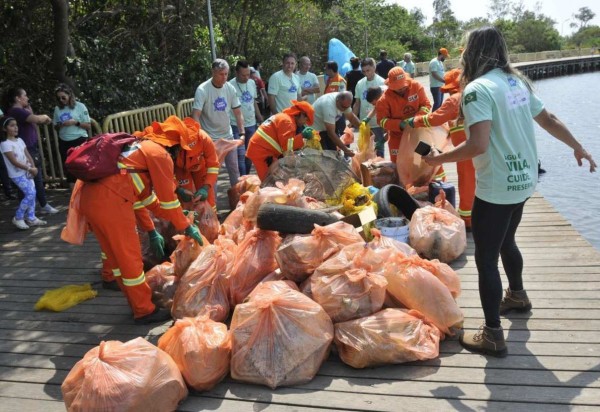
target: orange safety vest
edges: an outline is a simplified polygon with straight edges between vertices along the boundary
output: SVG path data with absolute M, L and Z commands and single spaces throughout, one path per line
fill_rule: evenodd
M 324 94 L 335 92 L 339 92 L 341 87 L 342 91 L 346 91 L 347 89 L 347 83 L 344 77 L 343 77 L 337 73 L 336 74 L 336 75 L 328 79 L 324 92 Z

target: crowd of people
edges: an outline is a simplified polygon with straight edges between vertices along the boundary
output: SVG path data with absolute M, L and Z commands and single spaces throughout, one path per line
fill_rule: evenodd
M 554 115 L 547 111 L 524 76 L 510 65 L 505 41 L 497 28 L 489 27 L 473 30 L 461 55 L 461 68 L 445 72 L 443 61 L 451 55 L 442 47 L 429 64 L 431 103 L 422 84 L 414 79 L 415 65 L 409 52 L 398 65 L 382 50 L 377 63 L 372 57 L 350 59 L 351 70 L 343 77 L 336 62 L 330 61 L 325 64 L 326 81 L 323 95 L 308 56 L 283 55 L 281 69 L 271 75 L 265 85 L 259 62 L 237 61 L 232 80 L 228 62 L 217 58 L 212 64 L 211 77 L 199 85 L 195 93 L 191 118 L 168 124 L 168 130 L 146 129 L 140 136 L 145 138 L 123 153 L 123 173 L 83 187 L 81 204 L 117 282 L 128 298 L 137 323 L 161 321 L 168 317 L 152 304 L 142 268 L 139 243 L 129 241 L 136 226 L 138 203 L 169 221 L 202 244 L 200 230 L 185 218 L 180 204 L 195 199 L 207 200 L 215 207 L 219 163 L 213 146 L 217 140 L 243 140 L 236 150 L 230 151 L 224 159 L 231 187 L 254 167 L 261 180 L 267 176 L 270 165 L 284 154 L 302 148 L 305 141 L 318 134 L 324 150 L 340 151 L 340 157 L 350 158 L 356 154 L 340 139 L 348 123 L 356 129 L 363 122 L 370 125 L 377 155 L 383 157 L 387 141 L 391 160 L 395 163 L 404 129 L 449 124 L 454 149 L 443 154 L 434 150 L 423 159 L 432 166 L 457 161 L 460 202 L 458 211 L 473 235 L 485 325 L 476 333 L 465 333 L 460 340 L 467 349 L 502 357 L 507 353 L 499 316 L 513 310 L 523 311 L 532 308 L 522 281 L 523 260 L 514 239 L 525 203 L 534 191 L 537 180 L 537 155 L 533 121 L 572 149 L 579 166 L 586 159 L 592 173 L 597 168 L 593 158 Z M 24 195 L 12 221 L 19 230 L 46 223 L 35 215 L 35 197 L 44 213 L 58 212 L 46 200 L 40 167 L 39 144 L 35 124 L 52 124 L 58 130 L 60 154 L 64 161 L 68 149 L 86 141 L 90 127 L 89 113 L 67 85 L 59 85 L 55 90 L 57 102 L 53 118 L 34 114 L 24 89 L 10 89 L 4 94 L 2 126 L 3 184 L 6 196 L 14 197 L 9 178 Z M 149 220 L 138 217 L 158 252 L 164 243 Z M 497 263 L 501 257 L 510 284 L 504 296 Z M 122 216 L 119 226 L 112 223 L 113 216 Z M 178 139 L 167 131 L 178 130 Z M 445 177 L 442 167 L 436 179 Z M 137 174 L 139 168 L 150 172 Z

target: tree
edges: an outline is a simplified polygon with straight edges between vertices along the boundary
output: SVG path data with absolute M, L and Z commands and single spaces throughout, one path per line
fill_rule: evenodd
M 512 5 L 511 0 L 490 0 L 488 7 L 489 11 L 488 12 L 488 20 L 492 22 L 499 20 L 505 19 L 509 16 Z
M 68 5 L 67 0 L 51 0 L 53 20 L 54 24 L 53 33 L 53 38 L 52 57 L 50 62 L 50 66 L 55 77 L 58 82 L 65 83 L 77 91 L 74 81 L 67 75 L 65 63 L 67 56 L 67 51 L 70 40 L 69 38 L 68 17 Z
M 579 13 L 574 14 L 573 17 L 577 20 L 579 21 L 579 29 L 581 29 L 587 27 L 588 22 L 594 18 L 595 14 L 592 10 L 587 7 L 582 7 L 579 9 Z

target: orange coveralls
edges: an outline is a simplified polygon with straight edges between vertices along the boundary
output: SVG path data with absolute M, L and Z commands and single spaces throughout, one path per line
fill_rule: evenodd
M 345 78 L 343 77 L 338 73 L 333 77 L 329 78 L 326 84 L 325 91 L 324 89 L 324 94 L 340 91 L 340 87 L 342 87 L 342 91 L 346 91 L 347 89 L 347 83 Z
M 205 185 L 210 186 L 207 200 L 213 208 L 216 206 L 215 193 L 212 189 L 217 183 L 218 175 L 220 166 L 214 144 L 211 138 L 202 130 L 198 130 L 198 141 L 190 144 L 190 150 L 181 150 L 175 162 L 175 176 L 179 186 L 189 190 L 194 193 Z
M 272 158 L 276 159 L 283 156 L 284 152 L 298 150 L 304 146 L 304 141 L 301 134 L 296 134 L 297 125 L 294 119 L 289 115 L 285 113 L 279 113 L 272 116 L 262 123 L 250 140 L 246 151 L 246 155 L 253 163 L 260 179 L 264 180 L 268 173 L 269 164 L 267 159 Z
M 459 119 L 459 115 L 461 100 L 461 93 L 455 93 L 445 100 L 440 108 L 432 113 L 414 118 L 414 127 L 430 127 L 439 126 L 447 122 L 450 126 L 449 135 L 454 146 L 457 146 L 466 140 L 466 136 L 463 121 Z M 458 187 L 460 200 L 459 202 L 458 213 L 465 222 L 467 227 L 471 227 L 471 213 L 476 187 L 475 171 L 472 160 L 457 161 Z
M 173 163 L 168 153 L 161 145 L 149 140 L 143 140 L 135 143 L 127 150 L 122 153 L 119 163 L 121 169 L 147 170 L 147 172 L 117 174 L 101 179 L 96 182 L 86 182 L 82 189 L 80 208 L 82 213 L 87 219 L 107 259 L 107 264 L 111 267 L 119 285 L 126 296 L 136 318 L 153 313 L 155 306 L 151 300 L 151 290 L 145 280 L 139 240 L 136 230 L 136 218 L 135 207 L 146 207 L 157 216 L 171 221 L 178 230 L 183 230 L 190 224 L 183 213 L 174 191 L 175 191 Z M 150 231 L 148 224 L 154 225 L 150 222 L 142 220 L 141 225 Z

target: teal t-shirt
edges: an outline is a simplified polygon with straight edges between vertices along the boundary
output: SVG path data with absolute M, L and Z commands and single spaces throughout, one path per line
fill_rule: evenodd
M 276 112 L 281 112 L 286 108 L 291 107 L 291 101 L 299 99 L 300 89 L 300 82 L 298 76 L 294 73 L 289 77 L 281 70 L 272 75 L 269 79 L 268 90 L 268 95 L 275 95 L 276 108 Z
M 196 91 L 193 105 L 193 109 L 201 110 L 200 123 L 203 130 L 214 140 L 222 138 L 229 139 L 233 139 L 233 134 L 230 125 L 229 112 L 234 108 L 240 107 L 240 103 L 235 90 L 231 84 L 226 83 L 220 88 L 216 88 L 210 79 L 199 85 Z
M 505 73 L 500 69 L 495 69 L 467 84 L 462 96 L 462 107 L 465 118 L 465 129 L 468 139 L 470 134 L 469 126 L 482 121 L 491 121 L 490 143 L 487 151 L 473 159 L 477 177 L 476 196 L 485 201 L 497 204 L 516 204 L 524 201 L 533 194 L 538 178 L 538 158 L 534 130 L 533 118 L 540 114 L 544 108 L 542 101 L 534 94 L 530 92 L 524 82 L 517 76 Z
M 91 121 L 87 108 L 83 103 L 76 101 L 73 109 L 68 106 L 66 106 L 62 109 L 57 106 L 55 107 L 53 117 L 53 124 L 56 125 L 70 120 L 74 120 L 83 123 L 90 123 Z M 72 141 L 82 137 L 87 137 L 88 135 L 87 130 L 76 125 L 72 125 L 68 126 L 62 127 L 59 130 L 59 136 L 62 141 Z
M 319 86 L 319 82 L 317 77 L 315 73 L 307 72 L 306 74 L 302 74 L 298 72 L 297 74 L 300 84 L 301 90 L 304 89 Z M 312 104 L 316 101 L 316 94 L 314 93 L 312 94 L 306 95 L 307 101 Z
M 430 87 L 440 87 L 444 85 L 444 81 L 440 81 L 434 78 L 430 73 L 436 72 L 440 75 L 443 80 L 445 70 L 442 62 L 436 58 L 435 58 L 430 61 L 429 66 L 429 70 L 430 74 L 429 78 L 430 82 Z
M 369 103 L 366 98 L 369 87 L 382 86 L 385 84 L 385 80 L 379 75 L 375 74 L 374 79 L 369 82 L 365 76 L 360 80 L 358 82 L 355 89 L 355 97 L 360 100 L 360 107 L 359 118 L 362 119 L 366 117 L 370 113 L 374 106 Z M 372 128 L 380 127 L 377 123 L 376 115 L 374 115 L 369 122 L 369 126 Z
M 244 127 L 251 127 L 256 125 L 255 100 L 257 97 L 257 88 L 254 80 L 250 79 L 245 83 L 239 83 L 235 77 L 229 82 L 234 88 L 241 105 L 241 109 L 244 121 Z M 229 112 L 230 118 L 230 124 L 237 127 L 237 122 L 232 111 Z
M 399 65 L 406 73 L 409 73 L 414 79 L 415 70 L 415 66 L 414 62 L 411 61 L 407 63 L 403 61 L 401 61 Z

